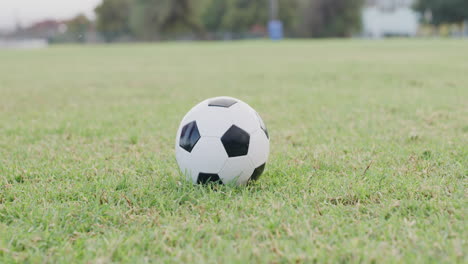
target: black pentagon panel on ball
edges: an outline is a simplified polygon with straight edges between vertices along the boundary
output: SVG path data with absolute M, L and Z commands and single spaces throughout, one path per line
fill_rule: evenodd
M 199 173 L 197 180 L 197 183 L 200 184 L 206 184 L 212 182 L 216 183 L 223 184 L 223 183 L 220 178 L 217 174 L 205 173 Z
M 182 129 L 179 144 L 179 146 L 189 152 L 191 152 L 194 147 L 200 138 L 200 134 L 197 125 L 195 121 L 192 121 L 184 126 Z
M 210 101 L 208 106 L 223 107 L 228 108 L 233 105 L 237 103 L 237 101 L 233 99 L 227 98 L 219 98 Z
M 263 172 L 265 167 L 265 163 L 255 169 L 252 175 L 249 180 L 250 181 L 255 181 L 260 177 Z
M 229 128 L 221 138 L 222 143 L 229 157 L 234 157 L 247 155 L 249 147 L 250 139 L 250 135 L 246 131 L 234 125 Z

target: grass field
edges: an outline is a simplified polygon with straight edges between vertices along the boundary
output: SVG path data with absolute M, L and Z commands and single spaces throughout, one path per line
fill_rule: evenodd
M 327 41 L 309 41 L 212 43 L 146 44 L 103 46 L 60 46 L 39 50 L 0 50 L 0 263 L 28 262 L 37 263 L 183 262 L 188 263 L 316 262 L 345 263 L 375 262 L 467 263 L 467 244 L 468 104 L 468 42 L 451 40 Z M 246 187 L 218 187 L 195 186 L 182 180 L 174 156 L 175 133 L 181 118 L 197 101 L 219 95 L 230 95 L 246 101 L 260 113 L 268 126 L 271 138 L 271 153 L 266 173 L 253 185 Z

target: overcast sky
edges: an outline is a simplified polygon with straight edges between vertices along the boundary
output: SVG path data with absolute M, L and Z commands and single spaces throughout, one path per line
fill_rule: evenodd
M 25 26 L 37 21 L 48 18 L 61 19 L 70 18 L 79 13 L 83 13 L 90 17 L 94 17 L 94 8 L 103 0 L 0 0 L 0 29 L 10 29 L 14 27 L 16 23 L 15 21 L 19 20 L 22 25 Z

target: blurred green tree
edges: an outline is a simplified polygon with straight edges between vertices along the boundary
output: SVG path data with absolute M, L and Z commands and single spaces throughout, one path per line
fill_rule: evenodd
M 86 40 L 86 34 L 90 31 L 92 27 L 92 23 L 85 15 L 81 14 L 69 20 L 66 22 L 67 30 L 66 34 L 70 40 L 70 41 L 75 42 L 85 42 Z
M 446 23 L 460 23 L 468 20 L 468 0 L 418 0 L 413 8 L 423 14 L 429 11 L 431 15 L 430 21 L 424 21 L 427 23 L 438 25 Z
M 130 22 L 131 28 L 137 37 L 141 39 L 150 40 L 159 39 L 163 33 L 164 34 L 190 31 L 195 34 L 199 38 L 204 38 L 205 32 L 196 16 L 196 7 L 193 1 L 187 0 L 135 0 L 134 5 L 132 6 Z
M 97 17 L 96 28 L 104 37 L 108 41 L 113 41 L 122 36 L 131 35 L 130 24 L 130 10 L 134 3 L 134 0 L 104 0 L 95 10 Z
M 268 20 L 269 10 L 269 1 L 265 0 L 208 0 L 201 19 L 202 24 L 209 32 L 225 32 L 242 33 L 250 31 L 254 26 L 258 25 L 265 26 Z M 279 1 L 279 18 L 283 23 L 286 31 L 291 32 L 293 31 L 294 24 L 297 11 L 297 0 L 284 1 Z
M 223 21 L 227 8 L 227 4 L 226 0 L 209 0 L 205 5 L 205 7 L 200 14 L 202 24 L 208 31 L 213 32 L 223 31 L 224 29 L 222 26 Z
M 348 37 L 352 35 L 352 33 L 359 31 L 361 27 L 361 12 L 363 4 L 363 0 L 301 0 L 301 11 L 298 31 L 300 36 L 305 37 Z
M 268 9 L 265 8 L 265 3 L 268 1 L 258 0 L 226 0 L 227 4 L 226 5 L 227 9 L 223 16 L 222 25 L 225 30 L 236 33 L 248 32 L 254 25 L 265 25 L 268 19 Z

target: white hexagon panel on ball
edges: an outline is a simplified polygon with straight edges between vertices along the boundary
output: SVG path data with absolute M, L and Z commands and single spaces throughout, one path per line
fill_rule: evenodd
M 269 136 L 265 124 L 256 111 L 246 103 L 236 98 L 223 96 L 207 99 L 196 105 L 184 116 L 177 132 L 175 148 L 177 162 L 182 173 L 192 182 L 201 184 L 213 182 L 224 184 L 244 185 L 250 181 L 255 180 L 263 173 L 269 154 Z

